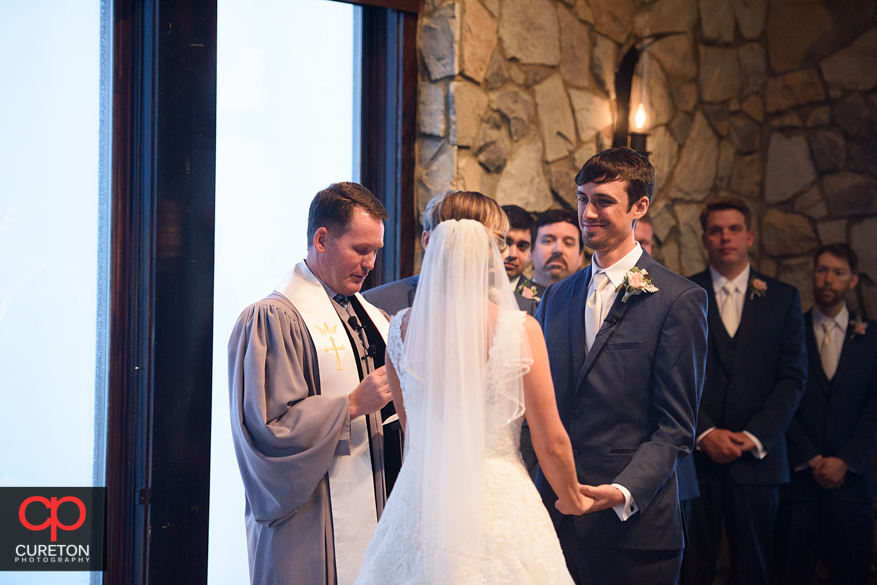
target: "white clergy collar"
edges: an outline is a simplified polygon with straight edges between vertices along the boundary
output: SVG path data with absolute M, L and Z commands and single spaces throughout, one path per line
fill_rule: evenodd
M 622 283 L 624 276 L 630 269 L 634 267 L 642 255 L 643 250 L 640 244 L 636 243 L 635 247 L 629 253 L 612 265 L 608 267 L 602 268 L 595 263 L 592 259 L 591 268 L 592 272 L 591 277 L 591 284 L 588 289 L 593 289 L 595 279 L 593 277 L 596 272 L 601 271 L 605 273 L 613 287 L 616 288 Z

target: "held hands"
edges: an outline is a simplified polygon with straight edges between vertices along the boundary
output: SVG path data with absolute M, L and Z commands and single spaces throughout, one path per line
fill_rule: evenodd
M 734 432 L 724 429 L 714 429 L 701 439 L 699 446 L 701 450 L 715 462 L 721 464 L 727 464 L 739 458 L 742 454 L 755 448 L 753 441 L 746 435 L 741 432 Z
M 613 507 L 624 502 L 624 496 L 620 490 L 608 484 L 596 486 L 589 486 L 580 484 L 578 489 L 581 497 L 576 503 L 578 505 L 574 508 L 570 508 L 559 500 L 555 503 L 556 508 L 562 513 L 568 515 L 580 515 L 584 513 L 590 513 Z
M 387 379 L 386 367 L 382 366 L 364 378 L 360 384 L 349 395 L 349 403 L 350 419 L 352 420 L 362 415 L 378 411 L 386 405 L 392 398 Z
M 836 457 L 824 457 L 817 455 L 809 461 L 812 473 L 815 480 L 823 489 L 835 489 L 843 485 L 849 466 L 842 460 Z

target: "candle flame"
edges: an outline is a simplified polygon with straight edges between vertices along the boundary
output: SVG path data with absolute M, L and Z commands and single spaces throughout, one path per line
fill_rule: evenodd
M 640 103 L 636 111 L 635 116 L 635 121 L 637 129 L 639 130 L 643 128 L 646 120 L 646 116 L 645 109 L 643 103 Z

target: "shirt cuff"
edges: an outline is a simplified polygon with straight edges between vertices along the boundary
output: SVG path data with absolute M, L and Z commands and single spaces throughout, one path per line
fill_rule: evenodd
M 634 514 L 639 511 L 639 509 L 629 490 L 622 485 L 613 483 L 611 485 L 621 491 L 625 499 L 624 503 L 614 506 L 613 509 L 621 521 L 624 522 Z
M 697 450 L 700 450 L 700 444 L 704 437 L 712 431 L 718 428 L 714 426 L 709 428 L 702 433 L 696 437 L 695 445 Z
M 767 452 L 758 438 L 751 433 L 745 430 L 741 432 L 751 439 L 755 445 L 755 449 L 749 451 L 758 459 L 761 460 L 767 455 Z

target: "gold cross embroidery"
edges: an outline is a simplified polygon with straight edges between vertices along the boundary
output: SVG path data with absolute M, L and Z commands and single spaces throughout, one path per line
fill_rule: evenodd
M 327 352 L 334 351 L 336 359 L 337 367 L 338 371 L 342 370 L 340 359 L 337 351 L 348 349 L 342 344 L 340 347 L 335 345 L 334 338 L 330 336 L 331 347 L 324 347 L 323 349 Z

